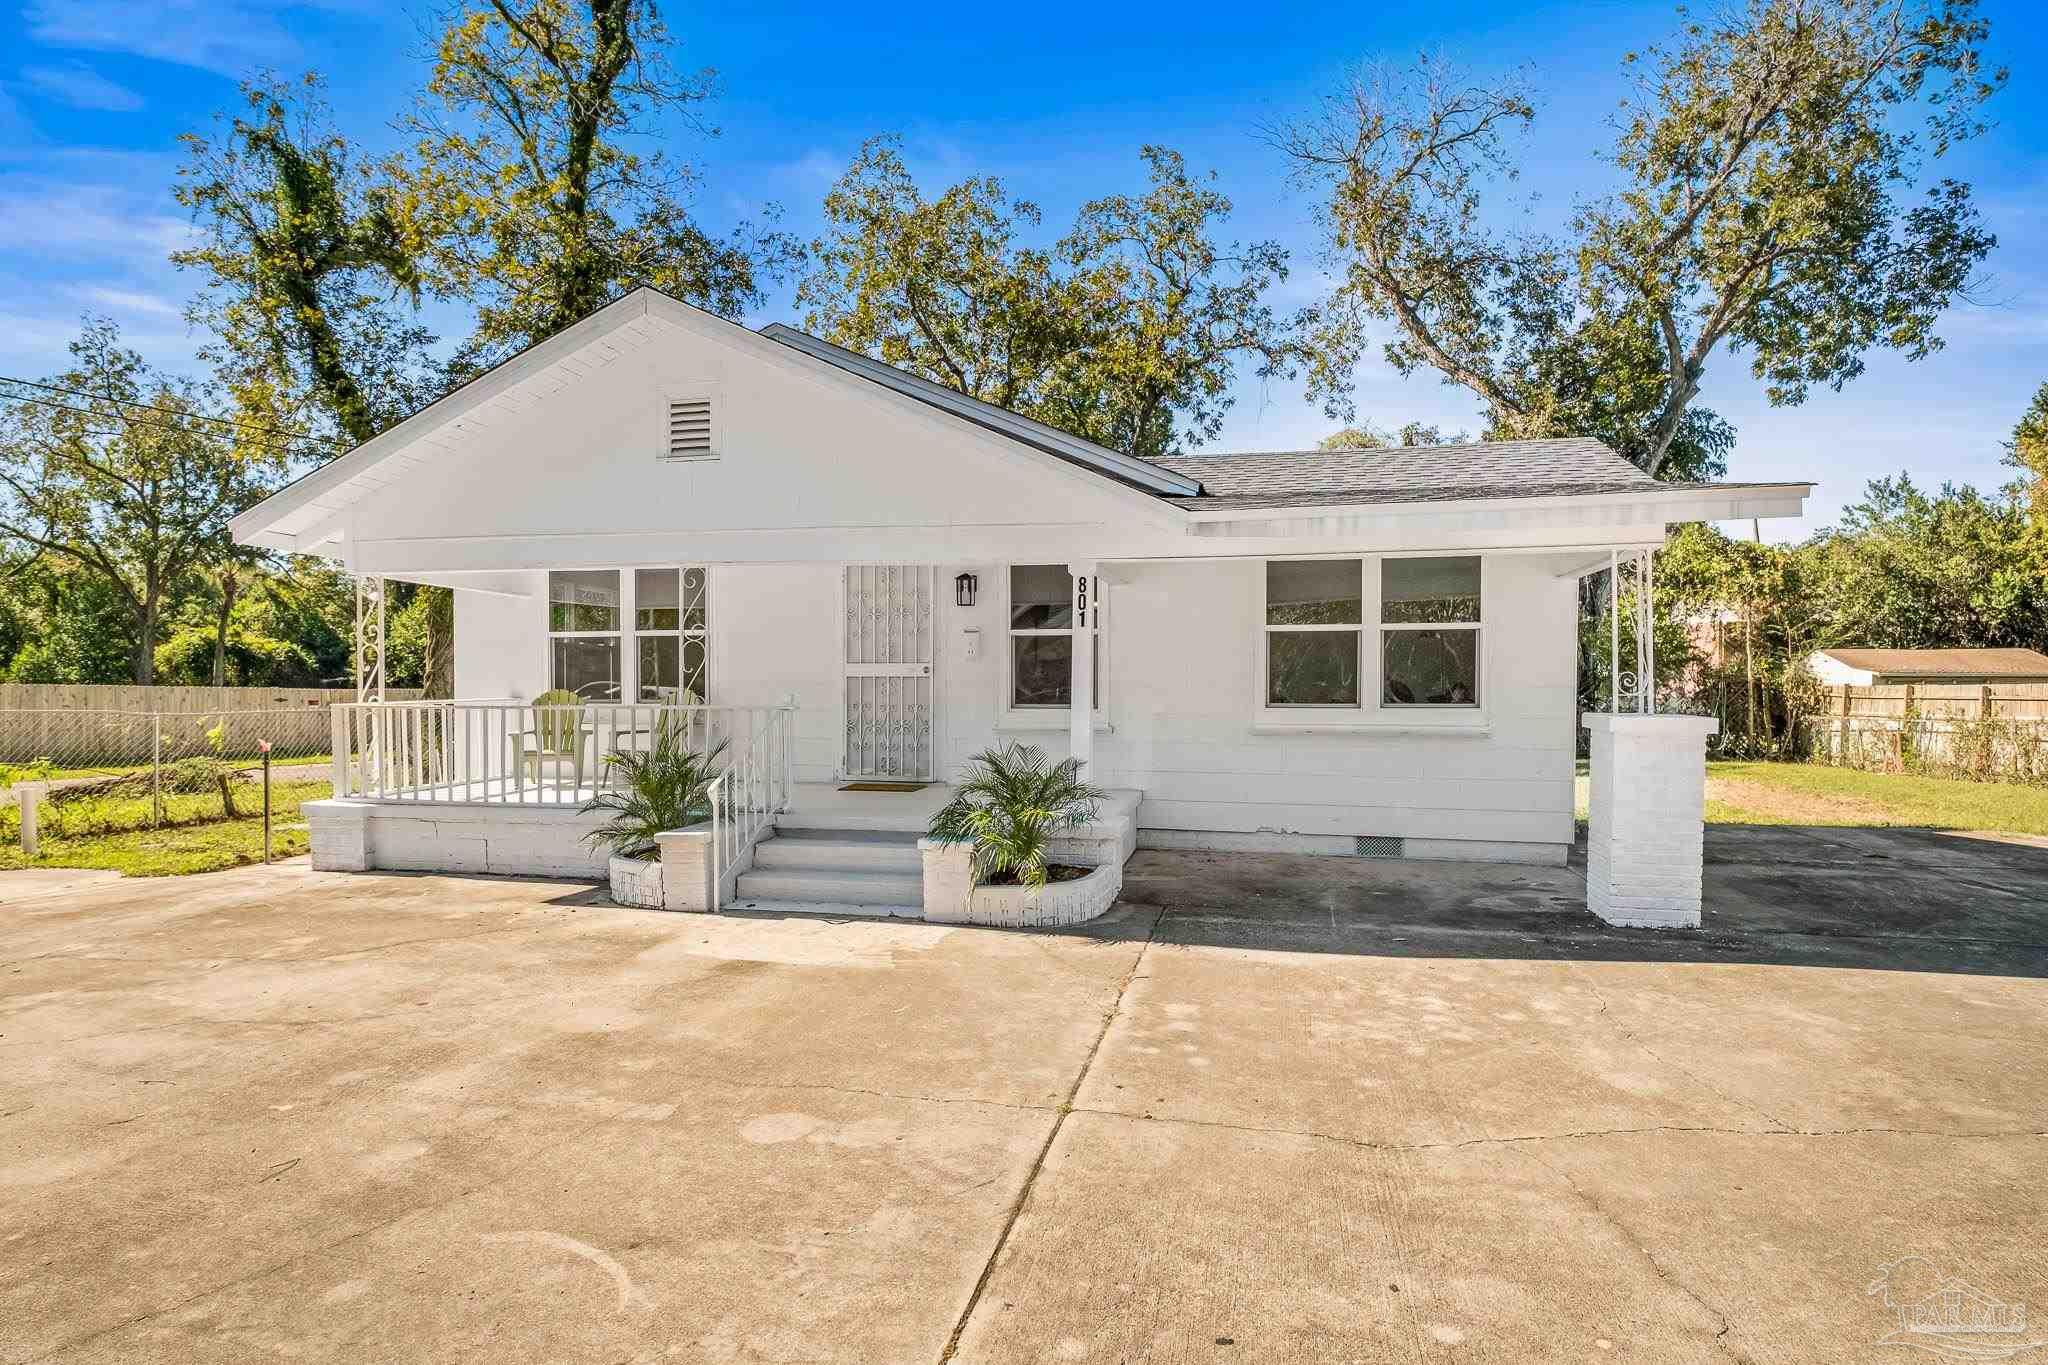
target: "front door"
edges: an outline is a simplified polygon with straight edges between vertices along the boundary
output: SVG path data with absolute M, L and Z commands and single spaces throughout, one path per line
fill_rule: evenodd
M 848 565 L 845 570 L 842 645 L 845 680 L 845 752 L 843 770 L 848 778 L 930 781 L 934 773 L 934 596 L 936 569 L 919 565 Z

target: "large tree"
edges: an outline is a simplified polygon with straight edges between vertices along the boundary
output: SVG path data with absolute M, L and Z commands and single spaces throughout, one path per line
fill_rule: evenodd
M 2007 446 L 2006 463 L 2019 471 L 2017 490 L 2027 503 L 2038 542 L 2048 542 L 2048 383 L 2044 383 L 2035 393 L 2031 402 L 2016 424 Z M 2048 558 L 2048 543 L 2040 543 L 2044 558 Z
M 427 357 L 434 338 L 406 305 L 418 305 L 422 239 L 372 165 L 334 129 L 315 75 L 292 85 L 265 77 L 242 86 L 243 113 L 220 117 L 212 137 L 189 134 L 176 195 L 192 213 L 201 241 L 171 258 L 206 277 L 191 319 L 217 337 L 212 356 L 247 405 L 330 427 L 350 443 L 364 442 L 432 397 L 439 381 Z
M 1941 344 L 1934 325 L 1992 246 L 1963 183 L 1928 176 L 1929 165 L 1980 129 L 1981 104 L 2004 80 L 1980 64 L 1987 27 L 1970 0 L 1753 0 L 1724 12 L 1686 18 L 1674 41 L 1629 59 L 1638 76 L 1607 157 L 1619 187 L 1579 208 L 1563 241 L 1500 231 L 1487 197 L 1518 169 L 1509 139 L 1535 117 L 1524 82 L 1476 83 L 1429 63 L 1412 76 L 1361 77 L 1310 120 L 1279 130 L 1278 140 L 1305 178 L 1323 189 L 1329 248 L 1341 282 L 1328 310 L 1314 379 L 1326 390 L 1344 377 L 1367 343 L 1367 328 L 1392 324 L 1386 357 L 1404 372 L 1428 368 L 1479 396 L 1497 435 L 1590 431 L 1608 438 L 1650 473 L 1687 475 L 1713 468 L 1733 440 L 1725 423 L 1696 404 L 1710 359 L 1721 349 L 1741 351 L 1772 404 L 1798 404 L 1816 383 L 1840 387 L 1860 373 L 1873 347 L 1921 357 Z
M 135 352 L 122 347 L 113 324 L 96 319 L 71 346 L 74 366 L 38 387 L 20 387 L 0 424 L 0 531 L 102 582 L 123 602 L 131 621 L 132 680 L 145 686 L 153 681 L 156 643 L 172 594 L 200 567 L 218 559 L 228 547 L 227 519 L 268 492 L 287 463 L 285 444 L 275 432 L 232 421 L 210 410 L 196 385 L 157 376 Z
M 465 368 L 486 364 L 572 324 L 634 285 L 648 284 L 730 317 L 762 301 L 764 285 L 794 266 L 798 245 L 781 232 L 745 223 L 717 237 L 694 219 L 687 205 L 699 172 L 661 150 L 637 150 L 634 145 L 687 132 L 712 135 L 700 112 L 714 90 L 713 72 L 679 73 L 669 61 L 670 37 L 651 0 L 481 0 L 455 10 L 439 38 L 433 75 L 408 124 L 418 141 L 402 170 L 409 212 L 428 227 L 434 288 L 474 303 L 478 328 L 460 358 Z
M 1241 363 L 1263 376 L 1293 374 L 1300 359 L 1304 318 L 1276 316 L 1265 295 L 1286 275 L 1286 253 L 1274 242 L 1220 244 L 1216 233 L 1231 211 L 1230 201 L 1167 148 L 1142 148 L 1149 188 L 1140 196 L 1111 195 L 1084 204 L 1071 231 L 1051 245 L 1033 245 L 1042 217 L 1034 203 L 1013 199 L 995 177 L 971 177 L 928 200 L 921 194 L 892 137 L 869 141 L 824 202 L 830 233 L 813 247 L 814 267 L 797 294 L 809 327 L 835 342 L 1116 449 L 1148 457 L 1213 436 L 1230 404 L 1229 388 Z

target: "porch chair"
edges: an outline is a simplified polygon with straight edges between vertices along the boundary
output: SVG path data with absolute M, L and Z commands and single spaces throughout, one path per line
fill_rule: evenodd
M 544 762 L 569 766 L 575 787 L 581 789 L 586 765 L 586 754 L 594 737 L 594 725 L 584 716 L 582 699 L 567 689 L 550 689 L 533 698 L 534 717 L 533 728 L 513 734 L 509 740 L 514 747 L 513 762 L 528 773 L 530 781 L 539 785 Z

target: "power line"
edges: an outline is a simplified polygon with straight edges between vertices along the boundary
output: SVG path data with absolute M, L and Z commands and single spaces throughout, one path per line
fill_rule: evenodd
M 181 422 L 199 421 L 267 434 L 331 444 L 344 444 L 339 438 L 235 419 L 188 412 L 149 403 L 94 393 L 88 390 L 0 375 L 0 384 L 16 385 L 62 395 L 83 398 L 96 402 L 108 402 L 170 416 Z M 0 394 L 0 398 L 39 405 L 91 416 L 99 415 L 88 410 L 22 395 Z

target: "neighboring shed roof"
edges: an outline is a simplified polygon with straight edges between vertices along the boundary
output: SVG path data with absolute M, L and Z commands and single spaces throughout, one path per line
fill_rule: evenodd
M 1926 677 L 1980 677 L 2048 679 L 2048 656 L 2029 648 L 1879 649 L 1875 648 L 1843 648 L 1817 651 L 1846 666 L 1875 674 Z
M 1258 453 L 1171 455 L 1156 462 L 1201 482 L 1204 495 L 1183 504 L 1202 507 L 1261 506 L 1279 507 L 1632 492 L 1658 487 L 1658 482 L 1598 439 L 1579 437 L 1410 447 Z

